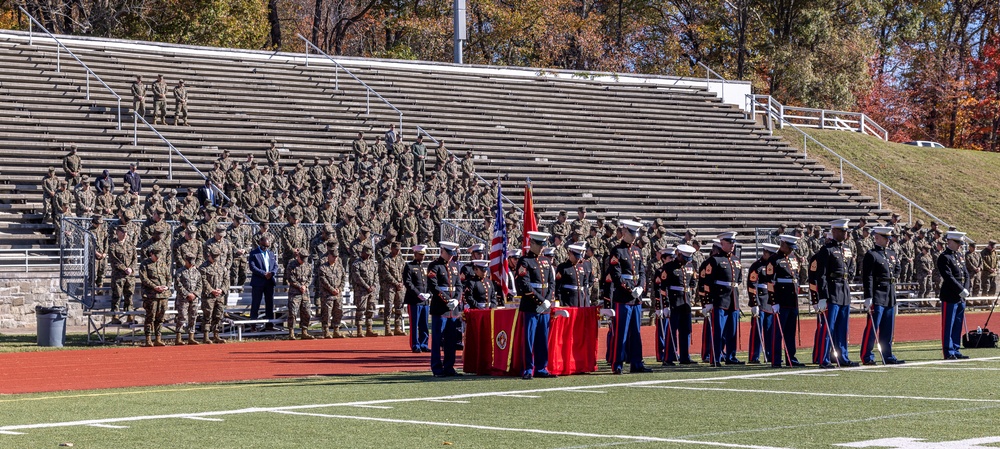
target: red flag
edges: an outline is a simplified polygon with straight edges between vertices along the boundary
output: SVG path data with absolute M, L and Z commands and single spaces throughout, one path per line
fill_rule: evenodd
M 528 179 L 525 187 L 522 225 L 523 235 L 522 239 L 523 243 L 523 250 L 526 251 L 530 248 L 530 240 L 528 232 L 534 232 L 538 230 L 537 220 L 533 209 L 532 188 L 530 179 Z

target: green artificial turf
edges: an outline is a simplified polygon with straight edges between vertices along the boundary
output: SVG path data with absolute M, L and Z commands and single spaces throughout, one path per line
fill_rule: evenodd
M 758 366 L 730 367 L 657 368 L 655 373 L 614 376 L 602 364 L 602 373 L 528 381 L 510 378 L 467 377 L 435 379 L 424 373 L 333 377 L 0 396 L 0 432 L 23 432 L 19 435 L 0 434 L 0 448 L 56 447 L 61 443 L 73 443 L 75 447 L 122 447 L 275 448 L 279 447 L 394 448 L 459 447 L 472 448 L 669 447 L 713 447 L 697 443 L 716 443 L 749 446 L 816 448 L 881 438 L 913 438 L 939 442 L 1000 435 L 996 417 L 1000 402 L 994 380 L 1000 370 L 1000 351 L 993 349 L 965 350 L 977 360 L 941 363 L 939 342 L 898 344 L 897 354 L 911 363 L 902 367 L 879 367 L 847 370 L 789 369 L 774 370 Z M 34 429 L 16 426 L 81 421 L 119 428 L 78 425 Z M 114 422 L 107 419 L 178 414 L 202 419 L 175 417 Z M 142 376 L 141 367 L 126 375 Z M 801 351 L 800 359 L 809 359 L 808 351 Z

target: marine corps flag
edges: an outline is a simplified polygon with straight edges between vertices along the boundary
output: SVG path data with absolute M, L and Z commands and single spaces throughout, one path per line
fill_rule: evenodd
M 537 220 L 533 210 L 532 187 L 530 178 L 528 178 L 525 187 L 524 198 L 523 217 L 522 221 L 523 225 L 522 248 L 526 252 L 530 247 L 529 236 L 529 232 L 534 232 L 538 230 Z

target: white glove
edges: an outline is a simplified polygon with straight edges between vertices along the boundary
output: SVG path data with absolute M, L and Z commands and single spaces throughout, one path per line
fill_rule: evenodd
M 557 311 L 553 313 L 553 317 L 559 317 L 568 318 L 569 314 L 567 310 L 563 309 Z
M 637 299 L 641 297 L 644 291 L 645 290 L 641 287 L 636 287 L 632 289 L 632 296 Z
M 965 298 L 967 298 L 970 294 L 969 290 L 967 289 L 962 289 L 964 290 L 960 293 L 960 297 L 964 299 Z
M 671 314 L 670 308 L 665 308 L 661 310 L 664 316 L 664 318 L 670 318 Z
M 552 306 L 552 302 L 549 300 L 544 300 L 542 304 L 545 310 L 549 310 Z
M 417 295 L 422 301 L 426 301 L 430 299 L 430 293 L 421 293 Z
M 712 312 L 713 308 L 713 305 L 711 304 L 707 304 L 703 306 L 702 310 L 703 314 L 707 314 Z
M 773 304 L 772 307 L 773 313 L 777 314 L 780 310 L 780 305 L 778 304 Z
M 751 308 L 751 315 L 755 317 L 759 315 L 759 310 L 758 306 L 754 306 L 752 307 Z
M 662 319 L 663 317 L 663 309 L 659 309 L 655 311 L 655 316 Z
M 816 307 L 817 311 L 820 312 L 825 312 L 827 309 L 827 301 L 824 299 L 820 299 Z
M 866 309 L 870 309 L 872 302 L 872 298 L 864 298 L 864 308 Z
M 600 315 L 606 317 L 611 318 L 615 317 L 615 311 L 612 309 L 600 309 Z
M 455 299 L 452 299 L 447 302 L 447 308 L 450 310 L 454 310 L 458 305 L 459 301 Z

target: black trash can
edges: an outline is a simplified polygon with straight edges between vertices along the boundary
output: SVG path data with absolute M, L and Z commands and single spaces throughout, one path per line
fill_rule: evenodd
M 56 347 L 63 347 L 65 342 L 66 327 L 68 308 L 62 306 L 48 307 L 36 306 L 35 310 L 36 314 L 37 328 L 37 346 Z

